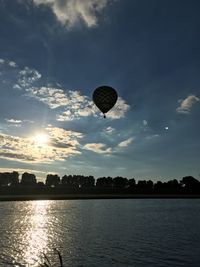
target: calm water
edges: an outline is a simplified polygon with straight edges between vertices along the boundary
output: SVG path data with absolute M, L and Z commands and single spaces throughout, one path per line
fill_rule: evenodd
M 38 266 L 44 259 L 43 252 L 47 255 L 54 265 L 52 266 L 59 266 L 56 263 L 57 257 L 54 253 L 53 248 L 58 248 L 62 253 L 65 267 L 96 266 L 120 266 L 143 267 L 150 266 L 154 267 L 158 266 L 165 267 L 179 266 L 194 267 L 200 266 L 200 200 L 169 200 L 161 199 L 150 200 L 133 199 L 131 200 L 86 200 L 52 201 L 3 202 L 0 202 L 0 266 Z

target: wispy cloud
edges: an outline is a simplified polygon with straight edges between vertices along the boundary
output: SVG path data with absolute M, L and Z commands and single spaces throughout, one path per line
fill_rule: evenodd
M 113 127 L 109 126 L 107 127 L 102 131 L 107 134 L 112 134 L 115 130 Z
M 149 135 L 145 137 L 146 140 L 150 140 L 160 137 L 160 135 L 158 134 L 152 134 L 154 135 Z
M 8 126 L 14 127 L 12 126 L 17 127 L 21 127 L 22 125 L 22 121 L 21 120 L 11 119 L 13 118 L 9 119 L 6 118 L 5 121 L 7 122 Z
M 129 146 L 127 145 L 131 144 L 134 139 L 135 138 L 131 137 L 119 143 L 118 146 L 123 148 Z
M 11 119 L 5 119 L 6 122 L 13 124 L 20 124 L 23 122 L 21 120 Z
M 115 119 L 119 119 L 125 117 L 125 113 L 129 110 L 130 106 L 125 102 L 125 100 L 120 97 L 119 97 L 115 106 L 107 113 L 106 117 L 108 118 Z
M 90 116 L 95 114 L 95 110 L 93 107 L 92 101 L 86 96 L 81 94 L 79 91 L 75 90 L 74 91 L 70 90 L 64 90 L 59 88 L 47 87 L 35 88 L 37 87 L 32 87 L 28 89 L 26 89 L 26 92 L 27 96 L 34 98 L 43 103 L 49 106 L 49 108 L 53 109 L 60 108 L 61 106 L 62 110 L 57 115 L 57 120 L 60 121 L 67 121 L 82 117 Z
M 184 99 L 180 99 L 179 102 L 179 106 L 176 110 L 178 113 L 189 114 L 191 111 L 192 106 L 196 103 L 200 101 L 200 98 L 194 95 L 189 95 L 188 97 Z
M 93 27 L 97 25 L 97 18 L 99 13 L 107 6 L 109 2 L 114 1 L 112 0 L 33 0 L 33 2 L 37 5 L 41 5 L 41 4 L 49 6 L 59 22 L 63 25 L 69 28 L 71 28 L 77 25 L 82 22 L 84 22 L 87 27 Z
M 62 89 L 55 88 L 51 87 L 45 87 L 37 88 L 31 87 L 26 90 L 28 96 L 36 99 L 41 102 L 42 102 L 47 105 L 52 109 L 63 106 L 67 106 L 69 104 L 70 100 L 69 96 L 68 98 L 67 96 Z
M 54 127 L 50 125 L 45 129 L 47 130 L 51 140 L 51 144 L 52 144 L 56 147 L 66 147 L 77 148 L 75 147 L 79 145 L 79 139 L 83 138 L 83 134 L 82 133 L 69 130 L 66 130 L 62 128 Z
M 18 127 L 20 127 L 24 124 L 31 124 L 35 122 L 31 120 L 23 120 L 11 118 L 8 119 L 7 117 L 5 120 L 6 121 L 8 125 Z
M 56 117 L 57 121 L 63 122 L 90 116 L 101 116 L 99 111 L 93 102 L 91 98 L 86 95 L 84 95 L 78 90 L 63 89 L 61 85 L 55 87 L 53 86 L 40 86 L 42 83 L 42 76 L 36 69 L 32 69 L 28 67 L 21 69 L 16 65 L 15 71 L 10 73 L 10 77 L 12 74 L 13 88 L 14 89 L 22 92 L 22 94 L 29 98 L 32 98 L 47 105 L 51 109 L 56 109 Z M 130 107 L 125 100 L 119 97 L 116 104 L 107 114 L 107 119 L 118 119 L 123 118 Z M 3 64 L 6 62 L 2 59 Z
M 21 87 L 26 88 L 30 87 L 33 83 L 37 81 L 41 78 L 41 75 L 37 70 L 33 69 L 28 68 L 30 67 L 25 67 L 24 69 L 19 71 L 19 76 L 18 80 L 17 85 Z
M 54 161 L 63 161 L 70 156 L 82 153 L 78 150 L 79 144 L 79 139 L 83 136 L 80 132 L 68 131 L 58 127 L 48 126 L 46 129 L 47 136 L 49 137 L 49 142 L 45 144 L 39 144 L 35 142 L 33 136 L 28 138 L 16 136 L 9 135 L 0 133 L 0 158 L 22 162 L 31 163 L 42 163 L 40 162 L 48 163 Z
M 144 127 L 147 126 L 148 126 L 148 124 L 147 120 L 143 120 L 143 122 L 142 122 Z
M 92 151 L 99 154 L 108 154 L 112 153 L 112 149 L 111 148 L 106 146 L 106 144 L 100 143 L 89 143 L 83 146 L 84 149 Z
M 17 65 L 14 61 L 9 61 L 8 64 L 9 66 L 14 68 L 18 66 Z
M 0 58 L 0 64 L 3 65 L 8 66 L 12 68 L 16 68 L 17 66 L 16 62 L 7 60 L 5 59 Z

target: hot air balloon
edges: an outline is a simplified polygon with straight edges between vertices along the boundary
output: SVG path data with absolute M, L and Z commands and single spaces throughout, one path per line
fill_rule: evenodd
M 109 86 L 101 86 L 97 88 L 96 88 L 93 93 L 93 101 L 95 104 L 104 115 L 104 118 L 106 118 L 105 112 L 106 113 L 114 106 L 117 101 L 118 96 L 116 90 Z

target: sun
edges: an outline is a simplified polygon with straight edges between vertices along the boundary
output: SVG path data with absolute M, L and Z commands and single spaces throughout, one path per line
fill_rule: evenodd
M 49 138 L 48 135 L 42 133 L 38 133 L 40 134 L 36 134 L 33 138 L 33 142 L 34 141 L 36 145 L 43 146 L 44 146 L 49 142 Z

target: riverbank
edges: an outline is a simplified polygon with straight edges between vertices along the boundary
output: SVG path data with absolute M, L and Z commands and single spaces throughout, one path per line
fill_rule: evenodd
M 198 199 L 200 198 L 200 194 L 57 194 L 43 194 L 39 194 L 37 195 L 0 195 L 0 201 L 21 201 L 42 200 L 76 200 L 93 199 L 166 199 Z

